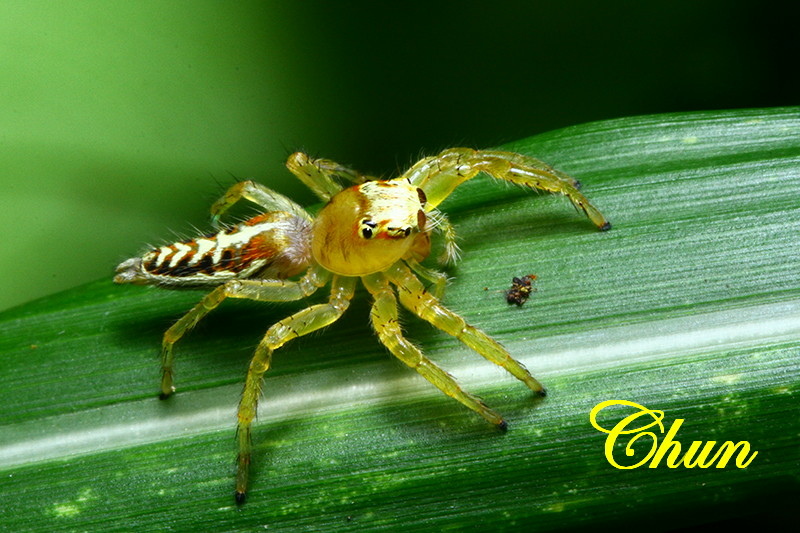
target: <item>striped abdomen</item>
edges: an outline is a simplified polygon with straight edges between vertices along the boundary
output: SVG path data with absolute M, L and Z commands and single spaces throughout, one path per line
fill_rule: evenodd
M 267 212 L 216 233 L 163 246 L 138 257 L 129 259 L 118 266 L 115 282 L 120 283 L 153 284 L 176 287 L 218 284 L 228 280 L 248 278 L 283 279 L 303 272 L 309 264 L 311 227 L 308 221 L 286 212 Z

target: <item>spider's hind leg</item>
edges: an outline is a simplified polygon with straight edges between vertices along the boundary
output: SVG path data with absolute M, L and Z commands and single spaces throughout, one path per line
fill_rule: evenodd
M 212 222 L 215 227 L 219 225 L 219 220 L 224 213 L 237 202 L 243 199 L 249 200 L 267 211 L 282 211 L 287 212 L 311 222 L 311 216 L 298 204 L 287 197 L 256 182 L 247 180 L 235 184 L 228 189 L 224 195 L 213 204 L 211 208 Z
M 229 297 L 272 302 L 298 300 L 311 295 L 328 281 L 327 273 L 317 268 L 312 268 L 299 281 L 273 280 L 235 280 L 224 283 L 202 298 L 198 304 L 183 316 L 164 333 L 162 344 L 162 361 L 161 398 L 166 399 L 174 393 L 173 381 L 174 377 L 174 345 L 202 319 Z
M 244 388 L 238 410 L 237 438 L 238 446 L 236 491 L 235 498 L 237 503 L 244 503 L 248 483 L 251 454 L 251 425 L 256 416 L 258 402 L 261 392 L 263 374 L 268 370 L 273 352 L 292 339 L 305 335 L 328 325 L 339 319 L 348 307 L 354 292 L 356 278 L 334 276 L 332 283 L 331 293 L 328 303 L 313 305 L 298 312 L 278 322 L 271 326 L 257 347 L 249 366 Z
M 327 201 L 344 188 L 337 182 L 336 178 L 356 184 L 362 183 L 371 178 L 329 159 L 313 158 L 302 152 L 297 152 L 290 155 L 286 162 L 286 167 L 322 200 Z

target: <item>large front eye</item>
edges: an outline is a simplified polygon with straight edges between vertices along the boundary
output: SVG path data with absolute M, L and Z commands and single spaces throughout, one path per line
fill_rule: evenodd
M 363 238 L 368 239 L 372 238 L 374 234 L 374 229 L 377 227 L 376 223 L 366 219 L 361 221 L 361 226 L 360 233 Z

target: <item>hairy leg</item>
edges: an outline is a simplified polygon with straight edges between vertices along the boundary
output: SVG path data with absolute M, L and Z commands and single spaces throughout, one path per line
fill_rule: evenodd
M 315 159 L 302 152 L 297 152 L 289 156 L 286 162 L 287 168 L 322 200 L 326 201 L 343 189 L 334 178 L 338 177 L 356 184 L 365 182 L 369 178 L 333 161 L 325 159 Z
M 425 267 L 418 262 L 412 259 L 404 259 L 408 266 L 412 269 L 414 273 L 431 283 L 433 287 L 433 293 L 437 298 L 441 298 L 444 294 L 448 278 L 444 273 Z
M 446 215 L 437 209 L 434 208 L 429 211 L 429 219 L 434 230 L 441 233 L 444 239 L 444 249 L 441 255 L 437 259 L 440 264 L 455 264 L 460 258 L 460 250 L 457 242 L 455 230 L 453 226 Z
M 506 429 L 506 423 L 500 415 L 488 407 L 478 398 L 462 389 L 455 379 L 425 356 L 418 348 L 404 337 L 398 321 L 398 312 L 396 298 L 389 282 L 381 273 L 361 277 L 367 289 L 374 297 L 374 303 L 371 312 L 371 321 L 380 341 L 399 359 L 408 366 L 416 371 L 444 393 L 458 401 L 501 429 Z
M 240 298 L 271 302 L 299 300 L 312 294 L 329 280 L 329 273 L 320 267 L 312 266 L 303 278 L 297 281 L 271 280 L 231 280 L 217 287 L 203 298 L 196 306 L 182 317 L 164 333 L 162 345 L 162 365 L 161 398 L 165 399 L 174 392 L 173 378 L 174 344 L 180 339 L 203 318 L 227 298 Z
M 436 327 L 455 337 L 490 361 L 505 369 L 539 395 L 544 396 L 546 392 L 542 385 L 536 380 L 522 364 L 517 361 L 496 341 L 483 332 L 466 323 L 463 318 L 446 308 L 430 293 L 426 291 L 419 279 L 402 264 L 397 263 L 385 273 L 389 280 L 397 286 L 399 298 L 404 307 Z
M 566 174 L 537 159 L 516 153 L 500 151 L 478 151 L 466 148 L 452 148 L 442 152 L 437 156 L 425 158 L 417 163 L 402 176 L 425 191 L 429 206 L 436 207 L 460 184 L 472 178 L 482 171 L 494 177 L 527 187 L 562 194 L 568 197 L 575 207 L 583 211 L 592 222 L 601 230 L 610 229 L 610 224 L 605 218 L 578 189 L 578 182 Z
M 211 210 L 213 225 L 218 225 L 220 217 L 233 205 L 242 199 L 248 200 L 260 206 L 266 211 L 282 211 L 290 213 L 311 222 L 311 216 L 298 204 L 287 197 L 268 188 L 258 183 L 249 180 L 240 182 L 230 187 L 224 195 L 212 205 Z
M 356 278 L 334 276 L 332 283 L 331 293 L 328 303 L 315 305 L 302 310 L 270 327 L 258 346 L 250 363 L 238 412 L 237 436 L 238 446 L 236 491 L 235 496 L 237 503 L 244 502 L 248 483 L 249 467 L 251 460 L 251 426 L 257 412 L 258 401 L 261 393 L 262 377 L 269 368 L 273 352 L 290 340 L 307 334 L 335 322 L 346 310 L 354 293 Z

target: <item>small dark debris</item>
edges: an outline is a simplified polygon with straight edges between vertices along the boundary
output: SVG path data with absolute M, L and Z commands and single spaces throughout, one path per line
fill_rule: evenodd
M 532 285 L 532 282 L 536 280 L 536 275 L 532 274 L 528 274 L 520 278 L 516 277 L 512 278 L 512 287 L 506 292 L 507 302 L 510 304 L 515 304 L 518 306 L 522 306 L 528 299 L 530 295 L 535 289 Z

